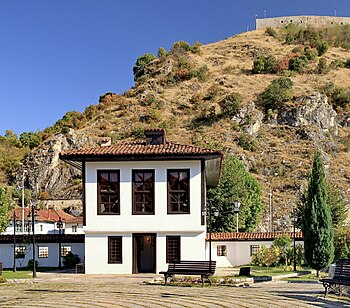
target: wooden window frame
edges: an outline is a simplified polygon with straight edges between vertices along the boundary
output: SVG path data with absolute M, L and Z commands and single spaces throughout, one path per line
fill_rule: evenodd
M 132 215 L 154 215 L 155 213 L 155 170 L 153 169 L 133 169 L 132 172 Z M 152 185 L 152 189 L 150 192 L 152 195 L 152 211 L 150 212 L 144 212 L 136 211 L 136 203 L 135 184 L 135 177 L 136 173 L 152 173 L 152 180 L 153 178 Z M 148 193 L 145 190 L 143 194 Z
M 250 256 L 252 256 L 260 251 L 261 248 L 260 245 L 250 245 Z M 253 251 L 256 250 L 255 252 Z
M 227 256 L 227 246 L 225 245 L 218 245 L 217 248 L 217 256 Z
M 72 246 L 70 245 L 62 245 L 61 248 L 61 257 L 65 257 L 69 252 L 72 252 Z
M 190 214 L 190 169 L 167 169 L 167 213 L 170 214 Z M 180 173 L 181 172 L 185 172 L 187 173 L 188 185 L 187 195 L 188 201 L 188 207 L 187 205 L 188 210 L 186 211 L 182 211 L 180 210 L 176 211 L 172 211 L 171 208 L 171 203 L 170 201 L 172 192 L 173 193 L 178 193 L 182 192 L 181 190 L 177 190 L 171 191 L 170 186 L 170 173 L 172 172 L 176 172 Z M 178 205 L 179 207 L 180 209 L 180 205 Z
M 49 247 L 47 246 L 38 246 L 38 258 L 49 258 Z
M 22 245 L 16 245 L 15 250 L 15 258 L 18 259 L 24 259 L 26 254 L 26 246 Z
M 108 264 L 122 264 L 122 241 L 122 236 L 109 236 L 108 239 Z M 113 246 L 112 248 L 113 241 L 117 241 L 116 242 L 119 247 L 120 248 L 116 251 L 118 252 L 114 257 Z
M 120 170 L 110 169 L 103 170 L 101 169 L 97 171 L 97 214 L 100 215 L 120 215 Z M 117 197 L 117 208 L 116 212 L 102 212 L 101 203 L 102 205 L 101 196 L 100 177 L 101 172 L 102 173 L 108 173 L 108 174 L 112 173 L 116 173 L 118 177 L 117 188 L 117 193 L 116 191 Z M 110 175 L 107 176 L 110 178 Z
M 175 235 L 177 236 L 166 236 L 166 263 L 169 263 L 173 261 L 180 261 L 181 259 L 181 236 Z M 177 247 L 177 251 L 172 251 L 174 248 L 172 243 L 170 242 L 172 241 L 178 241 L 178 243 L 176 243 Z M 172 254 L 173 255 L 176 255 L 177 258 L 173 259 L 171 259 Z

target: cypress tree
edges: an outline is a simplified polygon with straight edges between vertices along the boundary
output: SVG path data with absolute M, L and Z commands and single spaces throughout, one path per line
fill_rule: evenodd
M 316 150 L 313 162 L 312 171 L 308 181 L 308 186 L 306 194 L 306 198 L 302 207 L 302 228 L 304 243 L 305 258 L 309 266 L 317 270 L 317 276 L 319 276 L 319 270 L 328 266 L 334 257 L 333 234 L 331 212 L 328 202 L 327 189 L 325 179 L 325 174 L 324 167 L 319 150 Z

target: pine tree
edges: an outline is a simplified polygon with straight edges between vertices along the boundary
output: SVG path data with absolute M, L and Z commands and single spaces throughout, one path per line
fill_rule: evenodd
M 305 253 L 305 258 L 307 262 L 312 268 L 317 270 L 317 276 L 319 276 L 319 270 L 329 265 L 334 257 L 333 234 L 331 212 L 328 202 L 327 189 L 325 179 L 325 173 L 320 151 L 316 150 L 313 163 L 311 174 L 308 181 L 308 185 L 305 202 L 302 207 L 302 230 L 304 239 Z

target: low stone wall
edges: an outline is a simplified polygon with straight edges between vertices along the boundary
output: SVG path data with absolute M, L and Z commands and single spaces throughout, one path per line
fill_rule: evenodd
M 274 28 L 283 27 L 291 23 L 308 26 L 308 25 L 321 26 L 341 25 L 350 24 L 350 17 L 323 16 L 282 16 L 284 17 L 264 18 L 256 18 L 256 29 L 261 29 L 265 28 L 270 27 Z

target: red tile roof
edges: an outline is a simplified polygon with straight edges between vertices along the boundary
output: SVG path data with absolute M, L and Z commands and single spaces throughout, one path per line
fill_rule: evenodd
M 90 157 L 103 157 L 133 156 L 135 157 L 140 156 L 185 156 L 204 156 L 208 155 L 223 156 L 222 152 L 217 150 L 209 149 L 188 145 L 184 145 L 168 142 L 164 144 L 152 145 L 148 145 L 144 142 L 131 142 L 127 143 L 121 143 L 108 146 L 90 148 L 86 148 L 77 150 L 73 150 L 61 153 L 60 156 L 62 159 L 66 159 Z
M 71 223 L 82 224 L 83 222 L 83 218 L 79 216 L 78 217 L 68 214 L 62 210 L 60 209 L 41 209 L 36 211 L 36 212 L 39 216 L 37 221 L 44 222 L 55 222 L 59 221 L 60 216 L 61 220 L 66 223 Z M 22 218 L 22 208 L 19 208 L 19 207 L 14 209 L 9 212 L 9 218 L 12 219 L 14 211 L 15 211 L 16 215 L 16 219 L 21 220 Z M 27 206 L 24 210 L 24 217 L 26 221 L 29 214 L 30 216 L 30 210 Z
M 260 240 L 272 240 L 282 235 L 289 235 L 292 239 L 294 233 L 292 232 L 237 232 L 239 233 L 233 232 L 229 232 L 225 233 L 212 233 L 212 241 L 229 241 Z M 302 238 L 302 232 L 295 232 L 295 238 L 299 240 L 303 239 Z M 209 234 L 208 233 L 205 240 L 209 240 Z

